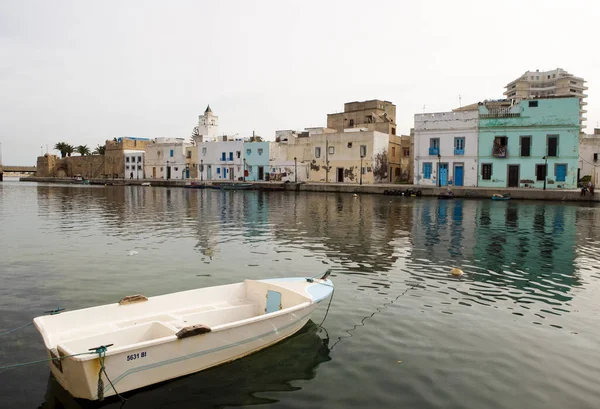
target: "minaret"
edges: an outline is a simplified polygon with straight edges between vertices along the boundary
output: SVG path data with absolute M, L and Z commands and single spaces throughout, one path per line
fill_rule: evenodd
M 196 142 L 210 141 L 214 140 L 218 134 L 218 117 L 214 115 L 209 105 L 208 105 L 203 115 L 199 116 L 198 130 L 202 140 Z

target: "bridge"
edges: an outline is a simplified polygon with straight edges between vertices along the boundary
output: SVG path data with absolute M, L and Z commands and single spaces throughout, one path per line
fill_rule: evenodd
M 31 173 L 35 174 L 37 172 L 37 168 L 34 166 L 18 166 L 0 165 L 0 181 L 4 180 L 3 179 L 3 173 Z

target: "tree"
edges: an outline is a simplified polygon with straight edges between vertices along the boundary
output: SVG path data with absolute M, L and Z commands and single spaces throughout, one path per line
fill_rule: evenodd
M 387 150 L 383 150 L 375 155 L 373 170 L 374 177 L 376 182 L 381 182 L 387 180 L 388 170 L 388 165 Z
M 67 156 L 69 149 L 70 145 L 68 143 L 64 142 L 60 142 L 55 145 L 54 149 L 59 151 L 61 153 L 61 157 L 64 158 Z
M 66 147 L 66 153 L 69 158 L 74 151 L 75 153 L 75 149 L 73 145 L 67 144 Z
M 196 126 L 195 128 L 194 126 L 191 136 L 191 140 L 190 140 L 192 143 L 196 141 L 196 140 L 200 140 L 201 135 L 200 135 L 198 126 Z
M 90 155 L 90 151 L 87 145 L 80 145 L 75 148 L 75 151 L 81 155 L 82 156 Z
M 94 155 L 104 155 L 106 151 L 106 146 L 104 145 L 97 145 L 97 146 L 93 152 Z

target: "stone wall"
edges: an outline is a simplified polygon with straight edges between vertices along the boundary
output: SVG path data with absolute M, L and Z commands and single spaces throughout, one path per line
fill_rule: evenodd
M 36 177 L 71 177 L 79 175 L 85 178 L 95 178 L 103 175 L 104 169 L 104 155 L 74 156 L 70 157 L 60 158 L 55 155 L 45 155 L 37 158 L 37 168 Z

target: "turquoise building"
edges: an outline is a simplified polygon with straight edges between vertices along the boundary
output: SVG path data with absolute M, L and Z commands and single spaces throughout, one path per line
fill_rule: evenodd
M 480 104 L 479 109 L 478 162 L 478 187 L 531 187 L 552 189 L 557 188 L 577 188 L 580 121 L 580 110 L 579 99 L 574 97 L 555 97 L 523 100 L 514 105 L 509 100 L 487 101 Z
M 269 170 L 269 142 L 245 142 L 243 145 L 243 155 L 245 174 L 246 174 L 245 181 L 264 181 Z

